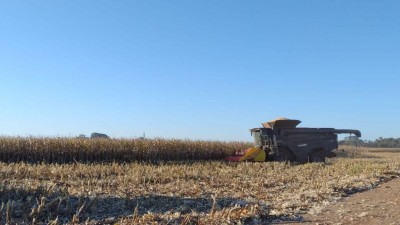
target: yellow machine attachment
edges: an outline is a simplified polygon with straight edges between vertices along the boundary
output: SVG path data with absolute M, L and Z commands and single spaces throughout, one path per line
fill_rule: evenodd
M 253 161 L 258 162 L 264 162 L 266 159 L 266 152 L 260 148 L 256 147 L 254 147 L 246 150 L 246 152 L 243 157 L 240 158 L 239 161 L 240 162 L 250 159 L 253 159 Z

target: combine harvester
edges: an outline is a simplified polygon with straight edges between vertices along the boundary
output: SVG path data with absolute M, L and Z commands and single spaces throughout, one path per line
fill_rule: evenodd
M 246 161 L 254 161 L 259 162 L 268 161 L 291 162 L 297 161 L 301 163 L 310 162 L 325 162 L 326 157 L 334 156 L 333 150 L 338 148 L 337 134 L 347 133 L 348 134 L 354 134 L 358 137 L 361 137 L 361 132 L 358 130 L 326 128 L 299 128 L 296 126 L 302 122 L 299 120 L 294 120 L 283 118 L 279 118 L 274 120 L 264 123 L 262 128 L 254 128 L 250 130 L 251 134 L 254 138 L 255 143 L 255 147 L 245 150 L 237 151 L 231 156 L 225 158 L 225 160 L 237 162 Z

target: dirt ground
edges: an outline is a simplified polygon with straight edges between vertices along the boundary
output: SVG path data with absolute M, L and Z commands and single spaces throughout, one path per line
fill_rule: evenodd
M 287 222 L 279 223 L 277 224 L 316 225 L 330 225 L 353 224 L 351 225 L 359 224 L 368 225 L 383 224 L 387 225 L 396 224 L 396 225 L 400 224 L 400 179 L 396 178 L 388 182 L 380 184 L 379 186 L 370 190 L 354 194 L 344 198 L 337 202 L 329 205 L 317 213 L 310 213 L 303 215 L 301 221 L 293 222 Z

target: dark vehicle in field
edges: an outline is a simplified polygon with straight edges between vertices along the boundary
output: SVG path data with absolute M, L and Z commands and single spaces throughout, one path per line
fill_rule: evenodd
M 271 160 L 283 162 L 292 162 L 296 161 L 301 163 L 308 162 L 325 162 L 325 158 L 334 155 L 331 151 L 338 148 L 337 134 L 348 133 L 361 137 L 361 132 L 358 130 L 326 128 L 303 128 L 296 126 L 302 122 L 299 120 L 293 120 L 282 118 L 281 118 L 264 123 L 262 128 L 254 128 L 250 130 L 251 134 L 254 138 L 255 146 L 244 151 L 238 151 L 232 156 L 227 157 L 226 160 L 231 161 L 243 161 L 247 160 L 258 161 L 269 161 Z
M 104 138 L 109 139 L 109 136 L 107 135 L 106 134 L 93 132 L 90 137 L 91 138 Z

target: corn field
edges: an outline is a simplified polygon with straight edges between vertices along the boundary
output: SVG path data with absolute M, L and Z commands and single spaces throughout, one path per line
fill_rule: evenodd
M 204 159 L 217 159 L 239 148 L 246 147 L 247 143 L 229 142 L 216 142 L 177 140 L 137 140 L 45 138 L 2 138 L 1 143 L 1 156 L 4 161 L 0 163 L 0 224 L 125 224 L 266 224 L 284 220 L 288 223 L 299 220 L 299 215 L 309 212 L 318 212 L 326 205 L 352 193 L 370 189 L 385 181 L 400 176 L 400 150 L 392 149 L 345 148 L 344 151 L 337 151 L 338 157 L 327 159 L 327 163 L 313 163 L 294 165 L 275 162 L 255 163 L 251 162 L 235 163 Z M 165 162 L 149 163 L 149 161 L 157 160 L 160 155 Z M 166 162 L 175 159 L 191 161 L 187 162 Z M 152 154 L 146 154 L 146 149 L 152 150 Z M 130 153 L 130 159 L 124 155 Z M 71 161 L 75 163 L 58 163 Z
M 79 138 L 12 138 L 4 137 L 0 139 L 0 161 L 9 163 L 12 162 L 26 162 L 35 163 L 39 162 L 54 163 L 87 162 L 123 162 L 146 161 L 152 162 L 165 161 L 196 160 L 206 160 L 221 159 L 238 149 L 243 149 L 252 146 L 249 143 L 235 142 L 202 141 L 157 139 L 103 139 L 99 138 L 95 139 Z

